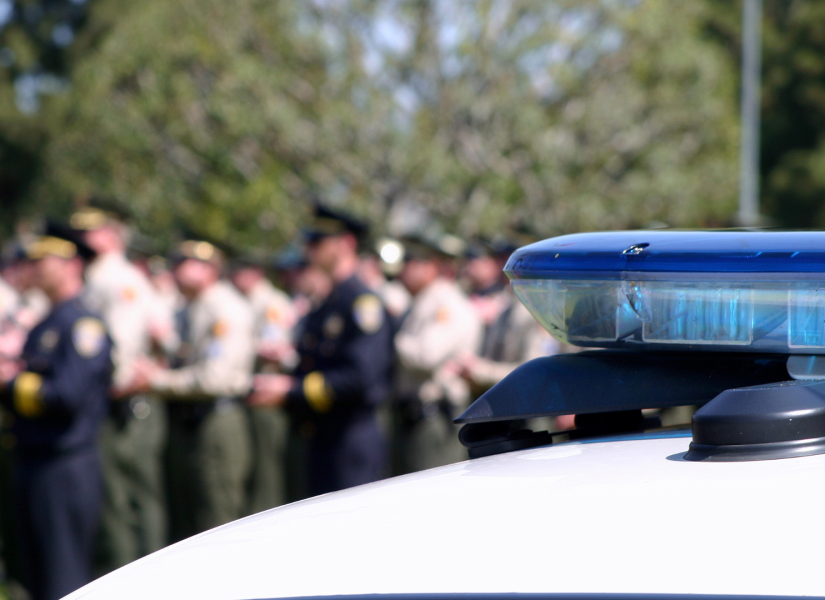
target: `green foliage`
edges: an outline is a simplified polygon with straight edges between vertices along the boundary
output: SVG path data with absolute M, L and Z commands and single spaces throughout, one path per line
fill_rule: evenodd
M 649 2 L 638 8 L 624 4 L 594 1 L 549 4 L 545 2 L 509 3 L 509 11 L 500 10 L 501 3 L 477 3 L 479 24 L 469 27 L 454 57 L 436 56 L 430 62 L 439 66 L 454 60 L 462 66 L 454 77 L 444 73 L 444 69 L 415 67 L 425 64 L 434 44 L 421 44 L 402 69 L 423 93 L 412 145 L 416 188 L 429 191 L 429 206 L 457 222 L 462 233 L 497 230 L 510 218 L 533 224 L 543 234 L 561 231 L 639 227 L 657 221 L 681 227 L 725 222 L 733 212 L 736 192 L 736 121 L 730 60 L 700 36 L 701 8 L 691 3 Z M 419 18 L 416 37 L 425 36 L 425 23 Z M 433 73 L 423 86 L 422 74 Z
M 763 58 L 761 152 L 761 177 L 763 213 L 779 226 L 804 228 L 825 227 L 825 4 L 815 0 L 765 0 L 763 27 Z M 740 50 L 741 2 L 732 3 L 727 0 L 705 0 L 709 9 L 705 14 L 707 31 L 738 61 Z
M 295 0 L 95 0 L 85 35 L 77 45 L 70 92 L 50 103 L 45 114 L 51 137 L 45 156 L 47 166 L 32 196 L 40 208 L 65 211 L 69 199 L 91 193 L 107 193 L 128 200 L 145 232 L 167 240 L 177 228 L 240 246 L 277 246 L 299 227 L 308 199 L 317 194 L 370 217 L 379 228 L 403 229 L 406 208 L 422 205 L 460 234 L 493 233 L 514 222 L 530 223 L 541 234 L 584 229 L 638 227 L 655 221 L 683 227 L 727 222 L 735 210 L 737 169 L 735 75 L 730 56 L 704 36 L 706 4 L 649 0 L 638 7 L 628 2 L 511 0 L 447 1 L 422 0 L 307 2 Z
M 282 237 L 294 228 L 297 216 L 288 196 L 289 172 L 300 165 L 300 147 L 291 140 L 309 116 L 289 92 L 321 69 L 297 52 L 285 58 L 281 48 L 289 37 L 289 20 L 279 3 L 244 1 L 230 3 L 206 0 L 157 1 L 131 4 L 120 14 L 106 10 L 118 2 L 101 1 L 97 7 L 104 19 L 113 19 L 103 40 L 76 66 L 73 92 L 56 108 L 55 126 L 60 132 L 48 149 L 49 175 L 40 192 L 44 205 L 53 194 L 66 190 L 76 195 L 104 192 L 129 200 L 141 226 L 150 234 L 165 237 L 177 226 L 199 235 L 235 243 L 247 242 L 250 232 L 271 231 Z M 286 148 L 286 155 L 277 156 L 280 146 Z M 93 20 L 92 28 L 107 28 Z
M 36 113 L 43 94 L 54 93 L 63 87 L 63 77 L 69 69 L 69 52 L 67 47 L 73 37 L 75 29 L 82 27 L 85 17 L 85 5 L 69 0 L 14 0 L 0 25 L 0 208 L 4 217 L 0 224 L 0 234 L 10 235 L 17 219 L 25 214 L 32 185 L 41 174 L 42 159 L 50 133 Z

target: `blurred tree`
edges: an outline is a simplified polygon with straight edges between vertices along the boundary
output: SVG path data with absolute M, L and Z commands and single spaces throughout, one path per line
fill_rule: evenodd
M 43 96 L 60 91 L 65 87 L 65 76 L 69 69 L 68 48 L 85 20 L 86 8 L 83 0 L 0 0 L 0 207 L 5 217 L 0 225 L 0 233 L 9 234 L 16 219 L 22 212 L 27 195 L 42 166 L 41 158 L 48 140 L 48 134 L 37 114 Z
M 79 46 L 84 56 L 73 73 L 73 89 L 54 110 L 54 129 L 60 132 L 48 150 L 48 174 L 36 195 L 42 205 L 66 190 L 77 196 L 101 191 L 130 201 L 142 228 L 151 234 L 168 237 L 175 227 L 237 246 L 257 244 L 275 245 L 295 231 L 305 201 L 317 194 L 359 196 L 357 175 L 379 159 L 357 148 L 360 139 L 372 136 L 371 121 L 361 121 L 364 114 L 381 123 L 381 107 L 372 100 L 366 78 L 355 60 L 336 70 L 332 56 L 338 52 L 359 59 L 358 40 L 345 33 L 325 30 L 317 8 L 309 4 L 260 0 L 238 0 L 229 4 L 221 0 L 148 0 L 140 3 L 100 0 L 95 5 L 88 28 L 97 45 L 91 51 Z M 101 41 L 95 32 L 107 31 Z M 374 143 L 375 151 L 388 144 Z
M 408 226 L 409 206 L 424 206 L 459 233 L 495 232 L 511 221 L 529 222 L 544 235 L 564 230 L 645 226 L 655 221 L 684 226 L 726 222 L 736 209 L 736 120 L 735 79 L 729 56 L 703 36 L 705 4 L 646 1 L 642 10 L 634 2 L 509 0 L 355 0 L 300 2 L 293 0 L 143 0 L 95 0 L 84 38 L 78 40 L 72 90 L 49 108 L 51 140 L 45 174 L 34 195 L 40 206 L 53 206 L 56 198 L 104 191 L 130 201 L 144 230 L 164 237 L 178 225 L 233 245 L 275 245 L 293 233 L 302 217 L 303 204 L 315 194 L 345 203 L 395 231 Z
M 761 153 L 761 197 L 764 215 L 779 226 L 805 228 L 825 226 L 825 4 L 816 0 L 764 0 Z M 733 3 L 726 0 L 705 0 L 710 9 L 705 14 L 706 28 L 738 63 L 741 53 L 741 1 Z
M 737 122 L 731 61 L 701 34 L 704 7 L 693 3 L 653 2 L 530 2 L 426 2 L 412 0 L 398 3 L 396 14 L 404 15 L 410 41 L 392 62 L 389 88 L 403 94 L 414 120 L 406 170 L 432 210 L 453 219 L 461 232 L 494 231 L 510 220 L 529 222 L 543 234 L 581 229 L 642 227 L 657 222 L 685 226 L 727 223 L 735 207 Z

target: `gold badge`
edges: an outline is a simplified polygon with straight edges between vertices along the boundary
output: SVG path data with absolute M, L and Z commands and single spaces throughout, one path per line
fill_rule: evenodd
M 345 323 L 343 318 L 337 314 L 332 314 L 323 323 L 322 329 L 324 337 L 331 339 L 337 338 L 343 331 Z
M 40 349 L 43 351 L 48 352 L 52 351 L 57 345 L 59 341 L 59 334 L 56 330 L 52 329 L 47 329 L 41 336 L 39 342 Z
M 266 320 L 271 323 L 276 323 L 280 322 L 282 318 L 281 311 L 277 307 L 271 306 L 266 309 Z
M 85 317 L 78 320 L 75 324 L 72 331 L 72 338 L 74 346 L 80 356 L 87 358 L 91 358 L 96 356 L 101 352 L 105 345 L 106 339 L 106 331 L 102 322 L 95 318 L 89 317 Z
M 356 299 L 353 306 L 353 318 L 360 329 L 365 333 L 372 334 L 376 332 L 382 327 L 384 320 L 384 308 L 380 299 L 376 296 L 372 294 L 363 294 Z
M 137 296 L 137 292 L 135 288 L 130 286 L 128 286 L 121 289 L 121 295 L 122 299 L 126 302 L 131 302 L 135 300 Z

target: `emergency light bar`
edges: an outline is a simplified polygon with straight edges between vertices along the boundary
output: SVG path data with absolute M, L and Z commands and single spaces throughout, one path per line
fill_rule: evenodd
M 517 296 L 548 332 L 563 342 L 586 347 L 606 347 L 750 351 L 795 354 L 825 354 L 825 232 L 715 231 L 635 231 L 566 235 L 521 248 L 512 255 L 504 269 Z

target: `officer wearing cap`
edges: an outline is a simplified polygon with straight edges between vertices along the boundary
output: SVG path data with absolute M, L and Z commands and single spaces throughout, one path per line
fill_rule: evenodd
M 461 241 L 449 236 L 418 235 L 404 237 L 405 263 L 400 279 L 413 297 L 411 308 L 394 340 L 398 359 L 395 387 L 395 430 L 393 454 L 393 469 L 396 474 L 408 473 L 466 459 L 466 453 L 459 442 L 452 420 L 469 402 L 469 391 L 465 381 L 446 367 L 454 360 L 478 350 L 482 336 L 482 325 L 465 295 L 450 276 L 450 263 L 463 249 Z
M 35 284 L 34 279 L 35 275 L 33 262 L 27 258 L 23 244 L 16 241 L 4 248 L 3 256 L 3 276 L 6 281 L 18 293 L 18 302 L 12 317 L 14 324 L 22 331 L 27 333 L 48 314 L 51 307 L 48 299 L 45 295 Z
M 377 480 L 385 474 L 386 458 L 385 442 L 379 428 L 374 409 L 388 397 L 392 359 L 391 331 L 385 309 L 380 299 L 356 275 L 358 267 L 358 239 L 365 231 L 365 226 L 346 215 L 318 206 L 315 210 L 312 226 L 306 233 L 308 258 L 311 264 L 326 273 L 335 285 L 324 302 L 308 314 L 297 346 L 300 362 L 294 376 L 278 375 L 260 375 L 256 377 L 254 391 L 249 400 L 253 406 L 270 405 L 285 405 L 308 439 L 308 489 L 312 496 Z
M 105 496 L 101 524 L 99 568 L 106 573 L 165 546 L 167 526 L 162 464 L 167 432 L 166 414 L 158 399 L 147 393 L 119 397 L 112 405 L 101 432 L 101 452 L 105 477 Z M 173 327 L 173 314 L 162 311 L 154 289 L 142 272 L 126 258 L 127 230 L 122 220 L 125 215 L 114 203 L 94 200 L 71 216 L 70 223 L 96 255 L 86 269 L 86 301 L 103 319 L 114 343 L 114 386 L 125 386 L 131 379 L 135 360 L 152 352 L 155 339 L 163 339 Z
M 19 529 L 26 573 L 26 584 L 34 600 L 58 599 L 92 580 L 92 558 L 102 496 L 101 470 L 96 446 L 99 426 L 107 411 L 108 393 L 111 381 L 111 342 L 102 321 L 87 308 L 82 297 L 84 259 L 92 255 L 91 250 L 68 233 L 53 227 L 48 236 L 35 239 L 26 248 L 27 256 L 34 261 L 37 283 L 53 303 L 52 311 L 30 333 L 26 341 L 21 362 L 0 360 L 0 376 L 4 383 L 2 402 L 14 415 L 13 433 L 17 440 L 16 491 Z
M 251 304 L 255 322 L 254 327 L 258 371 L 275 373 L 293 366 L 294 350 L 292 340 L 292 332 L 297 320 L 290 298 L 267 279 L 264 260 L 249 255 L 233 259 L 230 268 L 230 280 Z M 288 433 L 288 419 L 284 412 L 274 407 L 263 407 L 249 411 L 254 452 L 249 502 L 249 513 L 256 513 L 283 504 L 287 501 L 285 466 L 285 456 Z
M 187 300 L 181 337 L 181 366 L 170 370 L 146 359 L 135 362 L 133 382 L 119 392 L 124 395 L 145 391 L 155 392 L 165 399 L 169 410 L 169 463 L 170 532 L 173 542 L 244 516 L 247 504 L 246 489 L 251 463 L 251 450 L 247 417 L 240 400 L 249 390 L 255 357 L 252 313 L 247 302 L 230 283 L 221 279 L 224 260 L 222 252 L 210 242 L 191 240 L 180 244 L 170 258 L 175 266 L 173 273 L 181 292 Z
M 292 332 L 297 320 L 297 316 L 291 300 L 287 294 L 273 285 L 268 278 L 264 260 L 249 256 L 234 258 L 230 264 L 230 279 L 238 290 L 251 303 L 255 319 L 256 350 L 260 359 L 267 363 L 280 364 L 291 355 L 292 339 Z
M 471 291 L 470 300 L 485 326 L 483 341 L 478 353 L 464 355 L 459 361 L 457 367 L 460 373 L 470 384 L 474 396 L 478 396 L 502 379 L 519 365 L 534 358 L 555 354 L 560 351 L 560 344 L 548 334 L 516 298 L 503 273 L 504 266 L 511 253 L 519 246 L 503 237 L 492 242 L 479 238 L 470 244 L 466 257 L 467 261 L 463 270 Z
M 2 277 L 11 290 L 4 295 L 2 324 L 0 324 L 0 358 L 16 360 L 20 358 L 28 334 L 50 311 L 50 302 L 43 292 L 35 286 L 34 278 L 36 265 L 26 257 L 23 241 L 13 240 L 4 245 L 2 255 Z M 19 583 L 24 579 L 13 495 L 14 455 L 14 440 L 12 434 L 4 433 L 0 439 L 0 536 L 2 540 L 2 556 L 7 581 Z

